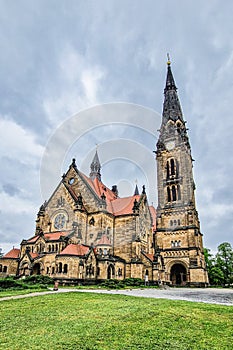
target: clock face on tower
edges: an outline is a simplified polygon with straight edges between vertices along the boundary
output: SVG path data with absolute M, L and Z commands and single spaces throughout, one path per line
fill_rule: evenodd
M 54 223 L 54 227 L 59 230 L 63 228 L 64 228 L 66 219 L 64 214 L 58 214 L 55 218 Z
M 169 141 L 165 143 L 165 146 L 168 151 L 172 150 L 173 148 L 174 150 L 175 145 L 175 141 Z

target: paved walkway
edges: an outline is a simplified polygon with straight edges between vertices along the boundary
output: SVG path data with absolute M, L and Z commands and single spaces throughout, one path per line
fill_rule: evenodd
M 220 304 L 224 305 L 233 306 L 233 289 L 229 289 L 207 288 L 204 289 L 200 288 L 179 288 L 157 289 L 145 289 L 111 290 L 106 290 L 98 289 L 94 290 L 82 289 L 70 289 L 62 288 L 57 291 L 50 291 L 30 293 L 31 294 L 13 296 L 0 298 L 0 302 L 2 301 L 16 299 L 26 298 L 30 297 L 57 293 L 78 292 L 82 292 L 104 294 L 114 294 L 132 296 L 138 297 L 157 298 L 167 299 L 174 300 L 183 300 L 195 302 L 201 302 L 215 304 Z

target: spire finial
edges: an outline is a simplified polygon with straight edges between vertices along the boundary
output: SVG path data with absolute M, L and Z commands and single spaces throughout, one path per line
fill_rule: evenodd
M 170 57 L 169 53 L 167 53 L 167 65 L 169 66 L 171 64 Z
M 97 148 L 94 156 L 94 157 L 90 166 L 91 171 L 90 173 L 90 177 L 93 181 L 96 177 L 100 182 L 101 180 L 101 175 L 100 171 L 101 167 L 98 155 Z

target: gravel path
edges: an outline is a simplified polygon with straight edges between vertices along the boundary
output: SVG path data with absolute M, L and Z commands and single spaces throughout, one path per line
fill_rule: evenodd
M 224 305 L 233 306 L 233 289 L 228 289 L 206 288 L 205 289 L 199 288 L 179 288 L 157 289 L 145 289 L 111 290 L 104 290 L 98 289 L 94 290 L 76 289 L 67 289 L 63 288 L 56 291 L 52 291 L 29 293 L 31 294 L 13 296 L 0 298 L 0 302 L 2 301 L 16 299 L 26 298 L 30 297 L 56 293 L 79 292 L 83 292 L 103 294 L 114 294 L 132 296 L 138 297 L 157 298 L 167 299 L 174 300 L 183 300 L 195 302 L 201 302 L 215 304 L 220 304 Z

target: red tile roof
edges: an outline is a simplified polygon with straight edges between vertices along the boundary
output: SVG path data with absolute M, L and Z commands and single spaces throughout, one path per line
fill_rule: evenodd
M 151 214 L 153 226 L 153 230 L 156 230 L 156 210 L 153 206 L 149 206 L 149 209 Z
M 31 252 L 29 253 L 31 257 L 33 260 L 39 256 L 37 253 L 33 253 Z
M 96 246 L 101 245 L 112 245 L 110 241 L 106 235 L 103 235 L 99 241 L 97 242 Z
M 57 232 L 45 233 L 43 237 L 44 237 L 46 241 L 54 241 L 59 240 L 61 236 L 65 237 L 71 232 L 69 231 L 64 232 L 62 231 L 55 231 Z M 27 239 L 27 243 L 32 243 L 36 242 L 36 240 L 41 236 L 37 235 L 35 236 L 34 236 L 28 240 Z
M 15 259 L 19 258 L 20 253 L 20 249 L 16 248 L 14 248 L 12 249 L 2 257 L 4 258 L 8 258 Z
M 135 198 L 137 201 L 140 199 L 140 195 L 132 196 L 128 197 L 120 198 L 117 197 L 116 193 L 109 189 L 109 188 L 96 178 L 92 180 L 83 173 L 81 171 L 80 173 L 83 178 L 89 185 L 99 198 L 101 198 L 102 194 L 104 194 L 106 198 L 107 208 L 108 212 L 109 212 L 116 216 L 121 215 L 128 214 L 132 214 L 133 212 L 132 210 L 134 203 Z M 71 190 L 73 195 L 77 197 L 77 195 L 73 187 L 69 186 L 70 190 Z
M 145 256 L 152 261 L 154 260 L 154 254 L 150 253 L 144 253 Z
M 86 255 L 89 251 L 91 249 L 87 246 L 82 245 L 78 244 L 71 244 L 67 246 L 59 255 L 69 255 L 82 256 Z
M 134 196 L 126 197 L 122 198 L 118 198 L 108 204 L 107 209 L 115 215 L 115 216 L 127 214 L 132 214 L 133 212 L 132 208 L 133 209 L 135 198 L 138 202 L 140 198 L 140 195 L 136 195 Z

